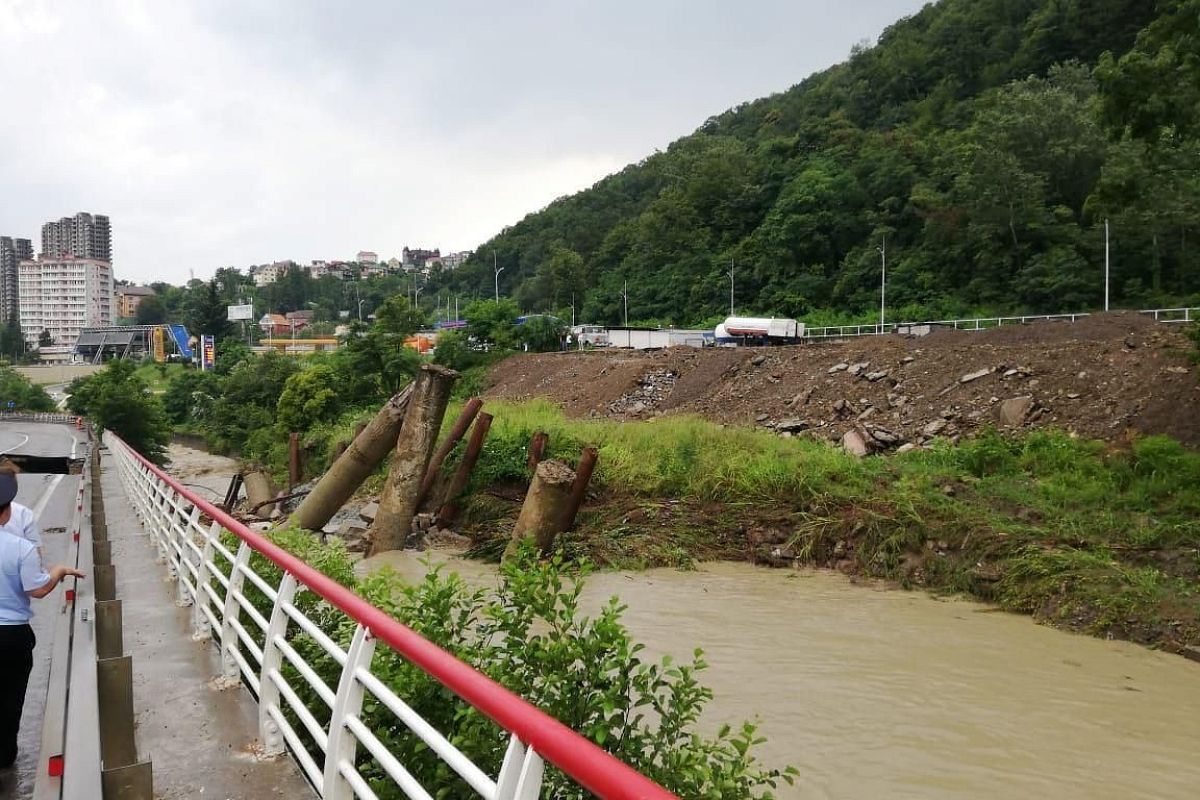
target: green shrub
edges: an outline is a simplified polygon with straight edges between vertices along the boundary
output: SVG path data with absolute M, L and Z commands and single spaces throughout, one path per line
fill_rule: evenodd
M 530 546 L 501 567 L 496 591 L 470 590 L 458 576 L 431 566 L 423 580 L 409 585 L 388 570 L 353 583 L 344 549 L 317 546 L 311 536 L 294 530 L 274 534 L 276 541 L 358 591 L 367 600 L 684 798 L 770 798 L 778 783 L 792 783 L 796 770 L 765 769 L 755 758 L 752 747 L 762 741 L 753 723 L 723 727 L 710 737 L 697 732 L 698 721 L 713 692 L 697 680 L 706 665 L 699 650 L 686 662 L 644 660 L 644 646 L 633 640 L 621 620 L 625 608 L 613 597 L 593 619 L 583 615 L 579 602 L 587 571 L 569 573 L 559 556 L 542 562 Z M 382 646 L 376 652 L 372 671 L 488 774 L 498 774 L 508 739 L 494 723 L 465 705 L 420 669 Z M 421 785 L 436 787 L 435 797 L 466 797 L 470 790 L 380 703 L 367 702 L 363 714 L 368 724 Z M 370 757 L 360 751 L 358 766 L 381 799 L 403 797 Z M 588 795 L 549 765 L 542 796 L 558 798 L 582 798 Z M 337 665 L 325 658 L 319 671 L 330 686 L 336 685 Z M 353 627 L 342 622 L 338 631 L 344 646 Z M 311 649 L 303 636 L 293 633 L 294 647 Z

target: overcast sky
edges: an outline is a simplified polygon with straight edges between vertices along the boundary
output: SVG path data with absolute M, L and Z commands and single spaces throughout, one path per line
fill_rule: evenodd
M 210 276 L 216 268 L 272 261 L 350 258 L 362 248 L 390 258 L 406 246 L 472 249 L 503 227 L 696 129 L 706 118 L 741 102 L 786 89 L 812 72 L 846 59 L 851 47 L 924 4 L 918 0 L 744 0 L 737 2 L 630 0 L 515 2 L 414 2 L 410 0 L 76 0 L 72 2 L 0 1 L 0 234 L 31 238 L 38 249 L 42 222 L 84 210 L 108 214 L 113 220 L 115 272 L 120 279 L 177 281 Z

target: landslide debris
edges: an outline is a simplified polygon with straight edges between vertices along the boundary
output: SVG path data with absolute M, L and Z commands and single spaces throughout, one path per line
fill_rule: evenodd
M 1192 447 L 1200 445 L 1200 387 L 1181 328 L 1132 313 L 1094 315 L 1075 322 L 1044 322 L 979 331 L 938 331 L 924 337 L 881 336 L 771 348 L 675 348 L 659 351 L 601 351 L 516 355 L 492 369 L 486 396 L 514 400 L 548 398 L 573 416 L 642 419 L 665 414 L 692 414 L 726 424 L 758 425 L 786 436 L 809 436 L 842 445 L 859 454 L 923 445 L 937 438 L 955 439 L 987 424 L 1005 428 L 1055 426 L 1089 438 L 1120 442 L 1132 434 L 1166 434 Z

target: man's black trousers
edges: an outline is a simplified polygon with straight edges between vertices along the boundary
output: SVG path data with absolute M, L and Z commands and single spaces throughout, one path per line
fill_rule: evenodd
M 32 667 L 32 655 L 35 643 L 35 637 L 30 624 L 16 625 L 0 625 L 0 768 L 11 766 L 16 758 L 19 727 L 28 681 Z

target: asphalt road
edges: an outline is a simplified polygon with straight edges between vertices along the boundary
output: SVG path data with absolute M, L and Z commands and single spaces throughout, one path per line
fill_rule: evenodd
M 28 797 L 32 790 L 36 771 L 39 767 L 43 709 L 45 703 L 55 623 L 62 600 L 61 587 L 44 600 L 35 600 L 33 626 L 37 640 L 19 739 L 18 759 L 14 770 L 0 771 L 0 800 Z M 44 560 L 47 565 L 60 562 L 66 557 L 74 497 L 79 485 L 79 476 L 24 473 L 19 478 L 19 489 L 16 501 L 32 509 L 38 517 L 43 535 Z M 68 426 L 22 422 L 0 422 L 0 454 L 15 453 L 48 456 L 69 456 L 83 451 L 83 433 Z

